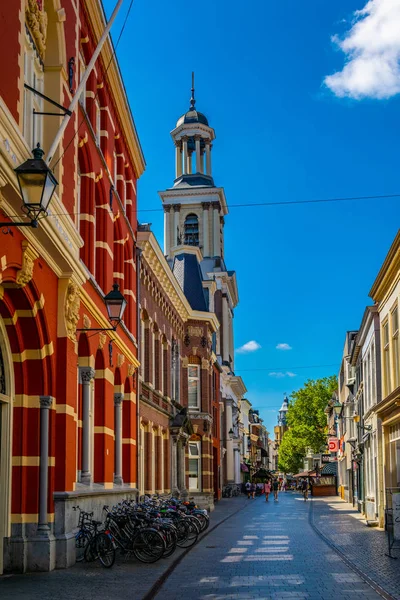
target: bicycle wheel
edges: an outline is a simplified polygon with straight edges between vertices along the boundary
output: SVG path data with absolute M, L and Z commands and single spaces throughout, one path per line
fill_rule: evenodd
M 106 568 L 112 567 L 115 561 L 115 548 L 113 543 L 110 537 L 105 533 L 99 533 L 96 537 L 96 549 L 97 555 L 102 565 Z
M 201 525 L 201 532 L 206 531 L 209 526 L 209 516 L 202 513 L 194 513 L 194 515 L 199 521 Z
M 166 546 L 162 535 L 156 529 L 142 529 L 135 537 L 133 541 L 133 555 L 140 561 L 146 563 L 152 563 L 157 561 L 163 556 Z
M 76 558 L 76 562 L 80 562 L 84 560 L 85 554 L 85 550 L 88 543 L 92 536 L 90 532 L 86 530 L 81 530 L 76 534 L 75 538 Z
M 177 545 L 182 548 L 187 548 L 193 546 L 197 541 L 199 533 L 198 525 L 195 524 L 190 518 L 186 519 L 185 520 L 188 530 L 188 534 L 185 540 L 179 541 Z
M 166 537 L 166 548 L 163 554 L 163 558 L 167 558 L 173 554 L 176 549 L 177 545 L 177 534 L 175 530 L 174 529 L 170 529 L 164 532 L 164 533 Z

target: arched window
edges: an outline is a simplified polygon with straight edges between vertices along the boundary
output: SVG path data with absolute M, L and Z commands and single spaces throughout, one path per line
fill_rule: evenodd
M 199 246 L 199 224 L 197 215 L 193 214 L 190 214 L 186 217 L 184 226 L 185 240 L 185 245 Z

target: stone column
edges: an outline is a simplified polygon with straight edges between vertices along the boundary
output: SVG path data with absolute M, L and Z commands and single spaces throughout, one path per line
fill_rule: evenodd
M 48 464 L 49 442 L 49 410 L 53 402 L 53 396 L 40 396 L 40 449 L 39 500 L 39 508 L 38 533 L 46 533 L 50 531 L 48 523 L 47 503 L 48 497 Z
M 177 439 L 174 435 L 172 438 L 171 455 L 171 491 L 174 496 L 179 496 L 178 481 L 177 477 L 178 473 L 178 448 L 177 450 L 178 443 Z
M 229 431 L 233 426 L 232 411 L 232 401 L 226 399 L 225 410 L 225 420 L 226 442 L 226 467 L 227 471 L 226 473 L 227 483 L 234 483 L 235 476 L 234 471 L 233 440 L 229 439 L 230 438 Z
M 183 174 L 187 174 L 188 158 L 188 140 L 187 136 L 182 138 L 183 158 Z
M 173 242 L 173 246 L 178 245 L 178 241 L 179 227 L 179 220 L 180 214 L 179 216 L 180 208 L 180 204 L 175 204 L 174 206 L 173 204 L 174 214 L 174 225 Z
M 223 329 L 222 352 L 223 362 L 229 362 L 230 333 L 229 308 L 228 303 L 228 299 L 227 294 L 222 294 L 222 311 Z
M 206 172 L 204 170 L 204 159 L 205 151 L 203 147 L 201 150 L 200 168 L 201 169 L 200 172 L 202 173 Z
M 123 393 L 114 393 L 115 421 L 114 429 L 115 431 L 115 456 L 114 479 L 114 485 L 123 485 L 122 472 L 122 409 Z
M 181 143 L 182 142 L 179 141 L 175 142 L 176 150 L 176 178 L 179 178 L 182 174 L 182 156 Z
M 240 449 L 238 448 L 234 448 L 234 474 L 235 482 L 236 484 L 240 484 L 241 480 L 240 471 Z
M 220 206 L 218 202 L 213 205 L 213 256 L 220 256 Z
M 203 213 L 203 256 L 206 257 L 210 256 L 209 239 L 209 213 L 210 203 L 202 203 Z
M 206 174 L 210 176 L 211 176 L 211 151 L 212 145 L 210 142 L 206 142 Z
M 171 205 L 168 205 L 164 206 L 164 254 L 165 256 L 169 256 L 170 248 L 171 244 L 170 243 L 170 238 L 171 222 L 170 215 Z
M 185 445 L 181 442 L 178 447 L 179 457 L 179 489 L 181 498 L 186 499 L 188 494 L 186 487 L 186 466 L 185 449 Z
M 79 367 L 80 382 L 82 385 L 82 455 L 81 478 L 81 483 L 89 485 L 92 483 L 92 475 L 90 471 L 90 448 L 91 428 L 90 423 L 91 385 L 91 381 L 95 376 L 95 370 L 90 367 Z
M 201 165 L 201 156 L 200 143 L 201 137 L 199 136 L 195 136 L 195 141 L 196 161 L 196 170 L 197 174 L 202 172 Z

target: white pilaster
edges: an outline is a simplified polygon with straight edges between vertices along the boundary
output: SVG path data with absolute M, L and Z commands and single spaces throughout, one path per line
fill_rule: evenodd
M 169 206 L 165 206 L 164 209 L 164 255 L 167 256 L 169 255 L 170 247 L 171 247 L 170 240 L 170 228 L 171 230 L 170 221 L 170 211 L 171 207 Z
M 211 150 L 212 146 L 208 141 L 206 144 L 206 174 L 210 176 L 211 176 Z
M 196 161 L 196 172 L 199 173 L 202 171 L 201 166 L 201 159 L 200 140 L 200 136 L 196 136 L 195 141 Z
M 202 208 L 203 206 L 203 256 L 207 258 L 210 254 L 209 241 L 209 211 L 210 203 L 203 203 Z
M 177 245 L 178 241 L 179 221 L 179 217 L 180 217 L 179 213 L 180 209 L 180 205 L 174 205 L 174 221 L 173 242 L 173 246 Z
M 182 157 L 181 146 L 180 142 L 176 142 L 176 178 L 180 177 L 182 174 Z
M 222 297 L 222 308 L 223 330 L 223 339 L 222 356 L 224 362 L 229 362 L 229 354 L 230 332 L 230 323 L 229 314 L 228 299 L 225 293 Z
M 183 173 L 186 174 L 187 174 L 188 160 L 188 145 L 187 138 L 185 137 L 183 138 L 182 138 L 183 158 Z
M 213 256 L 220 256 L 220 218 L 219 203 L 215 203 L 217 204 L 213 204 Z

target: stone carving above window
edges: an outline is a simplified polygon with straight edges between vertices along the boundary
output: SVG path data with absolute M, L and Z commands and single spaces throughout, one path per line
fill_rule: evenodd
M 17 273 L 16 282 L 19 286 L 23 287 L 30 282 L 33 276 L 34 262 L 38 255 L 36 251 L 30 246 L 28 242 L 24 241 L 22 244 L 22 248 L 23 252 L 21 269 Z
M 26 24 L 32 36 L 41 60 L 44 60 L 46 47 L 47 29 L 48 19 L 47 14 L 44 9 L 44 0 L 26 0 L 25 13 Z
M 74 282 L 70 281 L 68 285 L 65 304 L 65 317 L 67 333 L 68 338 L 72 341 L 76 343 L 76 330 L 79 317 L 80 301 L 80 297 L 78 287 Z

